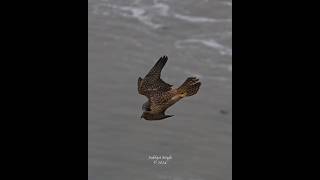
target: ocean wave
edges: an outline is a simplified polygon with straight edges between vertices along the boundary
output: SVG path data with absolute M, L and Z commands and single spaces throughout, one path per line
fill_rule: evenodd
M 233 56 L 232 55 L 232 49 L 221 44 L 216 41 L 217 40 L 211 39 L 195 39 L 191 38 L 193 39 L 179 40 L 175 42 L 175 47 L 178 48 L 184 48 L 189 46 L 187 45 L 197 44 L 201 44 L 214 49 L 218 50 L 221 55 Z
M 230 19 L 217 19 L 205 17 L 193 16 L 189 16 L 175 13 L 174 16 L 175 18 L 186 21 L 194 23 L 203 23 L 207 22 L 211 23 L 224 22 L 232 22 L 232 20 Z
M 156 16 L 168 16 L 170 7 L 167 4 L 158 2 L 159 1 L 155 0 L 153 4 L 149 6 L 145 5 L 136 5 L 140 3 L 140 1 L 135 1 L 133 6 L 123 6 L 112 4 L 107 4 L 105 5 L 115 10 L 118 10 L 114 12 L 124 17 L 133 18 L 137 19 L 137 20 L 146 25 L 155 29 L 159 28 L 163 26 L 162 24 L 156 23 L 151 20 Z
M 106 4 L 100 4 L 99 6 L 95 6 L 93 12 L 95 14 L 110 15 L 111 13 L 118 14 L 123 17 L 134 18 L 146 25 L 155 29 L 162 27 L 164 26 L 159 23 L 154 23 L 154 18 L 158 17 L 158 16 L 175 18 L 176 19 L 181 20 L 192 23 L 229 23 L 233 20 L 229 18 L 223 19 L 218 19 L 207 17 L 196 16 L 180 14 L 174 12 L 170 12 L 170 8 L 169 4 L 167 4 L 158 0 L 154 0 L 146 6 L 146 4 L 142 4 L 141 0 L 136 0 L 129 4 L 123 5 L 112 3 L 108 0 L 104 0 Z M 114 10 L 113 12 L 110 12 L 110 8 Z
M 121 10 L 118 12 L 121 16 L 135 18 L 138 20 L 142 23 L 156 29 L 162 26 L 161 24 L 154 23 L 149 15 L 147 15 L 146 11 L 144 8 L 128 6 L 120 6 L 114 5 L 110 5 L 108 6 L 114 9 Z

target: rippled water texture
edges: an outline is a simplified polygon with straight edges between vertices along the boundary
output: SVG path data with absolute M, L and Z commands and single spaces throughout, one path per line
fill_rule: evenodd
M 89 114 L 88 127 L 89 139 L 88 146 L 89 174 L 88 179 L 93 180 L 226 180 L 232 180 L 232 2 L 223 0 L 89 0 L 88 6 L 89 96 Z M 139 119 L 142 112 L 141 106 L 147 99 L 137 93 L 137 77 L 143 77 L 158 59 L 161 55 L 166 55 L 170 58 L 162 72 L 162 78 L 169 83 L 179 87 L 188 76 L 198 76 L 203 83 L 197 95 L 182 100 L 170 108 L 167 113 L 176 115 L 163 121 L 151 122 Z M 159 161 L 154 165 L 154 158 L 158 156 L 173 157 L 164 164 Z

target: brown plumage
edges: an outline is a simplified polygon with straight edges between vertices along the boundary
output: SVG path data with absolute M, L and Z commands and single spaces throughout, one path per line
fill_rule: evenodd
M 168 60 L 167 56 L 162 56 L 156 63 L 153 67 L 143 79 L 140 76 L 138 79 L 138 90 L 139 94 L 146 96 L 149 100 L 143 104 L 142 108 L 144 111 L 141 117 L 147 120 L 159 120 L 167 118 L 174 115 L 166 115 L 164 111 L 184 97 L 193 95 L 197 93 L 201 84 L 197 78 L 193 77 L 189 77 L 180 87 L 176 88 L 172 88 L 172 85 L 165 82 L 160 78 L 161 74 L 161 71 Z

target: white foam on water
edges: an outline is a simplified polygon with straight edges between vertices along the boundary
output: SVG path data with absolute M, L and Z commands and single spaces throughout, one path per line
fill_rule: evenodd
M 153 10 L 159 14 L 159 15 L 164 16 L 168 16 L 169 14 L 170 6 L 167 4 L 158 2 L 158 0 L 154 0 L 154 5 L 149 8 L 152 10 Z
M 175 18 L 189 22 L 194 23 L 210 23 L 227 22 L 232 22 L 232 20 L 230 19 L 217 19 L 205 17 L 195 16 L 189 16 L 175 13 L 174 16 Z
M 218 50 L 221 55 L 233 56 L 232 55 L 232 49 L 228 47 L 224 46 L 216 41 L 217 40 L 211 39 L 195 39 L 191 38 L 193 39 L 180 40 L 175 42 L 175 47 L 178 48 L 182 48 L 186 47 L 190 44 L 201 44 L 214 49 Z
M 168 16 L 170 7 L 166 4 L 162 3 L 160 3 L 156 0 L 152 1 L 154 2 L 151 6 L 141 5 L 139 0 L 136 0 L 133 6 L 120 6 L 112 4 L 110 4 L 106 5 L 113 9 L 118 10 L 116 13 L 120 14 L 120 15 L 125 17 L 134 18 L 138 20 L 142 23 L 146 25 L 155 29 L 162 27 L 162 25 L 157 23 L 155 23 L 151 20 L 156 16 Z
M 162 26 L 159 24 L 154 23 L 151 21 L 151 17 L 146 14 L 146 10 L 142 8 L 129 6 L 120 6 L 109 4 L 108 6 L 116 10 L 121 10 L 116 13 L 118 13 L 122 16 L 131 18 L 135 18 L 144 24 L 149 26 L 153 28 L 158 28 Z
M 136 0 L 131 3 L 132 4 L 126 5 L 117 5 L 109 2 L 105 0 L 106 4 L 104 5 L 115 10 L 114 13 L 118 14 L 124 17 L 133 18 L 150 27 L 155 29 L 159 28 L 163 26 L 162 24 L 156 23 L 153 20 L 154 18 L 159 16 L 166 17 L 171 17 L 188 22 L 193 23 L 229 23 L 233 20 L 229 18 L 225 19 L 218 19 L 207 17 L 195 16 L 187 15 L 171 12 L 170 11 L 170 7 L 168 4 L 161 2 L 158 0 L 153 0 L 153 3 L 150 5 L 146 5 L 141 2 L 141 0 Z M 103 15 L 110 15 L 110 13 L 107 8 L 106 12 L 100 13 Z M 96 12 L 98 12 L 96 7 L 95 13 Z M 228 4 L 230 2 L 223 2 Z

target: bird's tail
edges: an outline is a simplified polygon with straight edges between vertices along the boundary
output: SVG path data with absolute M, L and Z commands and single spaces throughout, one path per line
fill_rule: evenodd
M 191 96 L 197 93 L 201 84 L 202 83 L 198 81 L 200 80 L 194 77 L 190 77 L 188 78 L 187 78 L 185 82 L 177 89 L 179 94 L 180 93 L 183 94 L 185 96 Z

